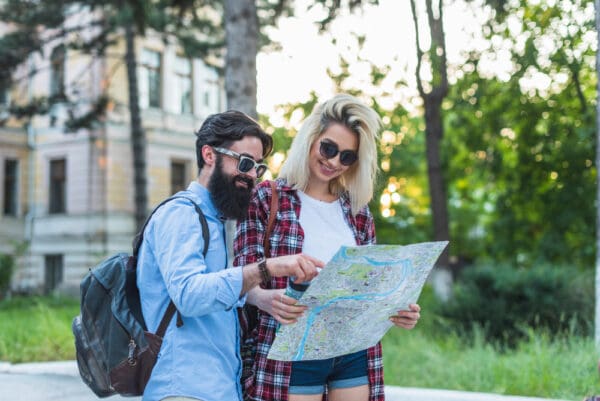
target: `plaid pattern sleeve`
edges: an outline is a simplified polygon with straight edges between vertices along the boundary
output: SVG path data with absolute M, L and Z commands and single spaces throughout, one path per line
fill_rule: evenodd
M 246 374 L 242 377 L 242 386 L 245 400 L 262 401 L 284 401 L 288 399 L 288 391 L 291 369 L 291 362 L 271 360 L 267 358 L 270 347 L 274 340 L 278 322 L 268 314 L 259 310 L 259 326 L 252 334 L 255 348 L 253 357 L 246 356 L 243 362 Z M 257 184 L 249 209 L 247 218 L 239 222 L 234 247 L 234 266 L 241 266 L 257 261 L 264 256 L 263 237 L 268 217 L 271 197 L 271 189 L 268 182 Z M 295 191 L 282 180 L 277 180 L 277 190 L 279 198 L 279 206 L 276 223 L 270 237 L 271 257 L 295 254 L 302 251 L 304 233 L 298 219 L 300 212 L 300 201 Z M 351 215 L 349 199 L 342 197 L 342 205 L 345 215 L 353 229 L 358 245 L 375 243 L 375 235 L 373 217 L 366 207 L 355 216 Z M 370 387 L 369 401 L 384 401 L 384 395 L 382 355 L 381 344 L 368 348 L 368 375 Z M 285 288 L 288 278 L 274 278 L 264 287 L 274 289 Z

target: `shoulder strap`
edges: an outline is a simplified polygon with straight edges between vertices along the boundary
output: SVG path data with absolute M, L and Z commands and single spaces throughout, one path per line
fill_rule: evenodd
M 180 195 L 174 195 L 164 200 L 158 205 L 157 205 L 146 219 L 143 226 L 139 232 L 135 235 L 133 242 L 133 251 L 132 255 L 137 259 L 137 255 L 143 241 L 143 237 L 145 229 L 147 225 L 156 211 L 162 206 L 168 202 L 175 199 L 180 198 L 189 200 L 193 205 L 198 215 L 201 223 L 204 242 L 203 254 L 205 257 L 208 249 L 209 241 L 209 235 L 205 235 L 205 233 L 208 233 L 208 227 L 206 219 L 201 209 L 194 200 L 189 197 Z
M 279 205 L 279 198 L 276 185 L 276 183 L 273 179 L 271 182 L 270 180 L 271 192 L 271 202 L 267 227 L 263 241 L 263 245 L 265 257 L 271 257 L 270 248 L 270 236 L 272 232 L 276 217 Z
M 200 207 L 196 203 L 194 200 L 189 197 L 180 195 L 175 195 L 164 200 L 159 205 L 158 204 L 147 218 L 141 230 L 134 239 L 133 246 L 133 256 L 136 266 L 137 264 L 137 255 L 143 240 L 143 234 L 147 225 L 154 214 L 161 206 L 170 201 L 179 198 L 187 199 L 193 204 L 199 218 L 200 223 L 202 227 L 202 233 L 204 242 L 203 251 L 203 256 L 206 257 L 209 245 L 210 238 L 208 226 L 206 218 Z M 159 337 L 163 338 L 169 323 L 177 310 L 175 305 L 171 299 L 162 319 L 156 333 Z M 177 327 L 181 327 L 183 323 L 181 316 L 178 312 L 177 314 Z

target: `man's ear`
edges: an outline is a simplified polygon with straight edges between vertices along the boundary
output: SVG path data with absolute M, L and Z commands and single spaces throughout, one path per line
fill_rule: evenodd
M 209 145 L 203 145 L 201 151 L 201 152 L 205 165 L 209 166 L 213 166 L 214 165 L 216 160 L 216 156 L 213 148 Z

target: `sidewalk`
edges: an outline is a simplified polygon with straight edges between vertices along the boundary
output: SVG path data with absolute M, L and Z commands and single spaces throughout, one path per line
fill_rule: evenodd
M 93 401 L 99 400 L 80 379 L 75 361 L 61 361 L 57 362 L 14 364 L 0 362 L 0 387 L 2 391 L 2 400 L 23 401 Z M 531 397 L 511 396 L 483 393 L 415 388 L 408 388 L 392 386 L 386 386 L 386 401 L 393 401 L 548 401 L 568 401 L 566 400 L 554 400 Z M 140 401 L 142 397 L 128 397 L 112 396 L 110 400 L 127 400 Z

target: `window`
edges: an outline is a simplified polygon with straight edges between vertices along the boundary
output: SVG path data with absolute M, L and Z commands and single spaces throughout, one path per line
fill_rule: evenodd
M 192 77 L 191 73 L 192 71 L 191 60 L 177 56 L 175 60 L 175 92 L 177 104 L 176 112 L 180 114 L 187 114 L 192 113 Z
M 49 255 L 45 255 L 44 287 L 45 294 L 48 294 L 54 290 L 62 283 L 63 279 L 63 254 L 51 254 Z
M 7 109 L 10 104 L 10 97 L 8 89 L 4 84 L 0 82 L 0 112 L 5 111 L 3 110 Z
M 64 159 L 50 160 L 49 191 L 49 213 L 52 214 L 64 213 L 66 210 L 66 160 Z
M 64 99 L 65 93 L 65 58 L 66 54 L 64 45 L 61 45 L 54 48 L 51 54 L 50 61 L 50 97 L 55 98 Z
M 4 215 L 15 216 L 17 215 L 17 211 L 18 177 L 18 160 L 12 160 L 6 159 L 4 165 L 4 200 L 3 211 Z
M 141 66 L 139 70 L 139 85 L 140 107 L 145 108 L 152 107 L 157 108 L 161 108 L 161 56 L 159 52 L 143 49 L 141 56 Z
M 208 91 L 205 91 L 204 94 L 204 105 L 205 107 L 209 107 L 211 103 L 210 94 Z
M 187 163 L 184 161 L 171 161 L 171 193 L 173 194 L 187 188 L 188 180 L 186 172 L 187 172 Z

